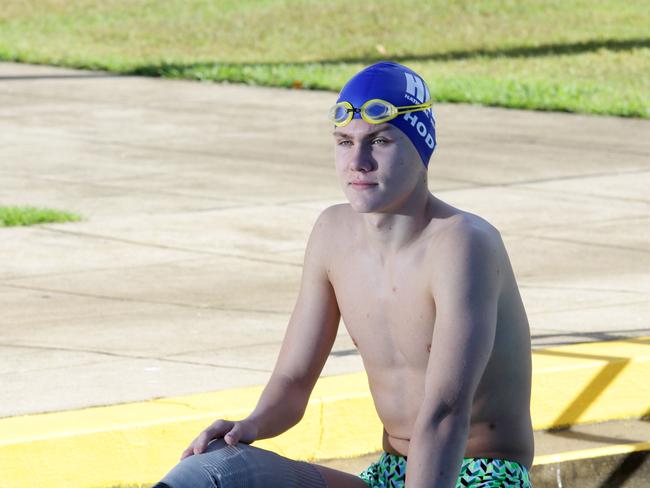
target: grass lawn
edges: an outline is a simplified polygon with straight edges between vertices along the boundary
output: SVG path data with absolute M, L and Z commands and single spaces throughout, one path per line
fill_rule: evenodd
M 82 219 L 79 215 L 67 212 L 50 209 L 45 209 L 30 207 L 0 206 L 0 227 L 21 226 L 25 226 L 44 223 L 78 221 Z
M 650 118 L 650 11 L 647 0 L 431 0 L 424 2 L 417 0 L 325 0 L 3 0 L 0 12 L 0 59 L 180 78 L 306 88 L 338 90 L 349 76 L 371 62 L 385 58 L 407 64 L 427 78 L 436 101 L 468 102 L 519 108 L 570 111 Z

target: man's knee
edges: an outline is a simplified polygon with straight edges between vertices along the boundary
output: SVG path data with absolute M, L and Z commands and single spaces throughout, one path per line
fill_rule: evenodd
M 187 457 L 177 464 L 154 488 L 271 488 L 275 487 L 326 488 L 326 483 L 317 468 L 311 464 L 286 458 L 267 450 L 240 443 L 235 446 L 229 446 L 222 438 L 211 442 L 204 453 Z

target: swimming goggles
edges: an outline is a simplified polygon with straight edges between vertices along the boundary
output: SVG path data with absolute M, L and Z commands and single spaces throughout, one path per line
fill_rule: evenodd
M 354 107 L 350 102 L 342 101 L 335 104 L 329 111 L 329 119 L 338 127 L 347 125 L 352 119 L 355 113 L 360 113 L 363 120 L 371 124 L 380 124 L 393 119 L 401 114 L 428 109 L 433 105 L 431 101 L 422 104 L 405 106 L 396 106 L 389 102 L 381 99 L 372 99 L 367 101 L 359 108 Z

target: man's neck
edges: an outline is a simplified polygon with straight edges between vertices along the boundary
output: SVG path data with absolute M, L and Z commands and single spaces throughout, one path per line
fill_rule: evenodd
M 424 190 L 413 193 L 406 202 L 397 209 L 384 213 L 367 213 L 361 214 L 369 247 L 383 257 L 393 256 L 417 239 L 430 222 L 433 215 L 436 200 L 425 185 Z

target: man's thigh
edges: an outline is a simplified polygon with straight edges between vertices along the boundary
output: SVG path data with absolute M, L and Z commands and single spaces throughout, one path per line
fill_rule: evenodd
M 210 442 L 204 453 L 187 457 L 177 464 L 154 488 L 281 488 L 367 488 L 366 483 L 357 476 L 330 468 L 311 463 L 289 459 L 267 450 L 241 443 L 230 447 L 221 439 Z

